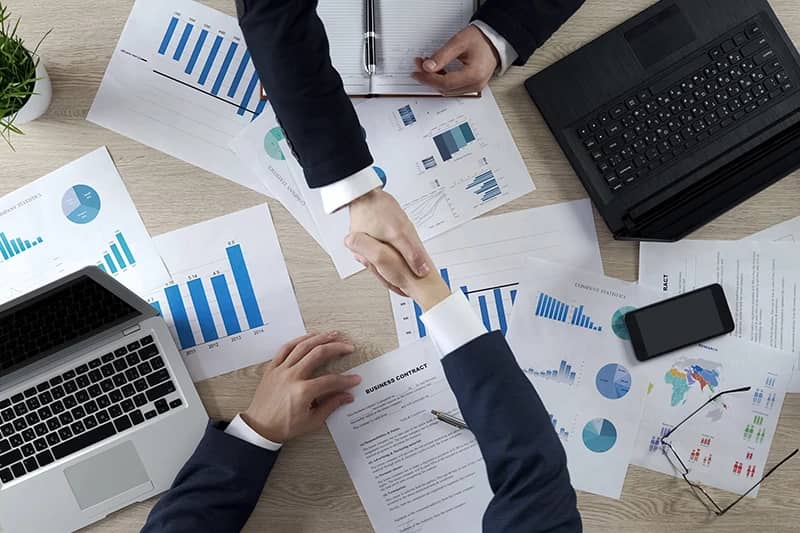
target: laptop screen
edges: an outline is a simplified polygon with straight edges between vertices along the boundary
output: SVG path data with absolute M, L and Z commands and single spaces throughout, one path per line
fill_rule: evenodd
M 22 367 L 87 339 L 105 330 L 125 322 L 139 315 L 137 310 L 88 276 L 82 276 L 8 309 L 0 313 L 0 376 L 8 374 Z

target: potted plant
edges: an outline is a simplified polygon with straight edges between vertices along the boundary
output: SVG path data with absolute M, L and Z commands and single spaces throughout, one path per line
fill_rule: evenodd
M 0 4 L 0 134 L 11 148 L 11 134 L 23 134 L 19 126 L 40 117 L 47 109 L 51 101 L 52 91 L 50 81 L 44 66 L 37 53 L 42 41 L 39 42 L 33 50 L 28 50 L 17 33 L 19 20 L 12 24 L 8 8 Z

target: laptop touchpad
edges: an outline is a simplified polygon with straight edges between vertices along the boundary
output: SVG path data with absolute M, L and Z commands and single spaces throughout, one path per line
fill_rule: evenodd
M 142 490 L 136 491 L 139 495 L 152 489 L 152 485 L 139 456 L 132 443 L 128 441 L 64 470 L 64 474 L 81 509 L 84 510 L 141 486 Z
M 624 34 L 626 38 L 644 68 L 648 69 L 667 57 L 695 40 L 695 35 L 689 22 L 677 5 L 672 5 Z

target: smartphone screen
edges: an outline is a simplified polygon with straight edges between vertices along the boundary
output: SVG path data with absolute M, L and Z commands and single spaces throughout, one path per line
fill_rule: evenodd
M 642 361 L 733 331 L 735 326 L 721 285 L 715 284 L 652 305 L 629 313 L 624 317 L 628 328 L 637 358 Z

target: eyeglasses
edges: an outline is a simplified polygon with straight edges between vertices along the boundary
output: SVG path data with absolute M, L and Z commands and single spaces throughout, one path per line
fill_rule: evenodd
M 679 472 L 690 487 L 692 491 L 701 501 L 711 503 L 711 510 L 718 516 L 723 515 L 741 501 L 777 469 L 798 453 L 800 449 L 796 449 L 765 473 L 760 480 L 732 503 L 723 508 L 698 484 L 688 479 L 689 470 L 672 445 L 667 439 L 689 420 L 707 406 L 725 395 L 750 391 L 750 386 L 723 391 L 713 396 L 662 436 L 660 440 L 662 450 L 675 470 Z

